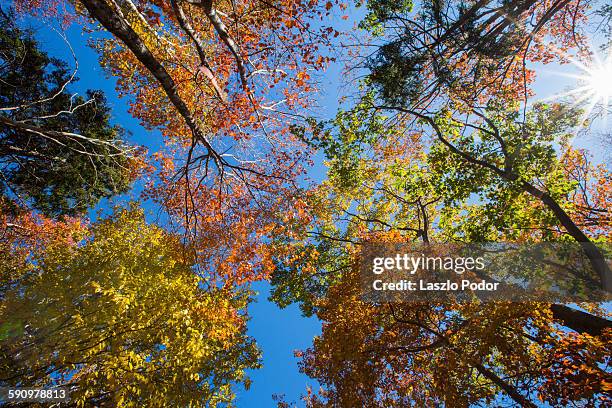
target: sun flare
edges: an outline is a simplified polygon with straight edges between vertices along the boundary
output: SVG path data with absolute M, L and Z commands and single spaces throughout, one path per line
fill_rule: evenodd
M 612 59 L 610 57 L 602 63 L 597 64 L 593 67 L 589 69 L 584 78 L 591 94 L 592 101 L 605 107 L 612 103 Z
M 612 48 L 607 56 L 603 56 L 597 52 L 596 48 L 591 48 L 591 59 L 587 62 L 574 58 L 563 52 L 559 52 L 571 65 L 577 71 L 576 73 L 558 72 L 555 74 L 565 77 L 571 78 L 575 81 L 575 85 L 569 90 L 541 99 L 540 101 L 558 101 L 565 100 L 575 107 L 580 107 L 582 111 L 581 124 L 597 117 L 603 118 L 604 127 L 607 122 L 608 116 L 612 111 Z

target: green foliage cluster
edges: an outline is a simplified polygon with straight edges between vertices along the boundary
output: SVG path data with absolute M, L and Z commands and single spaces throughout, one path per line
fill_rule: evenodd
M 134 150 L 123 143 L 124 129 L 110 124 L 110 109 L 102 92 L 89 90 L 84 96 L 69 93 L 69 87 L 75 80 L 66 63 L 43 52 L 31 33 L 22 30 L 15 26 L 10 15 L 0 15 L 0 106 L 3 110 L 0 125 L 0 193 L 17 201 L 30 203 L 32 207 L 49 216 L 78 214 L 95 205 L 100 199 L 127 191 L 134 177 L 132 158 Z

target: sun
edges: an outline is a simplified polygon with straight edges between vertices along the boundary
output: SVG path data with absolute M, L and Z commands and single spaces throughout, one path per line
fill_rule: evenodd
M 607 117 L 612 111 L 612 46 L 607 56 L 600 55 L 597 50 L 591 46 L 589 62 L 582 59 L 575 58 L 562 51 L 556 51 L 568 62 L 575 72 L 554 72 L 555 75 L 571 78 L 575 81 L 573 88 L 538 100 L 542 102 L 549 101 L 565 101 L 574 107 L 578 107 L 582 112 L 582 116 L 579 120 L 580 124 L 586 123 L 598 117 L 603 119 L 603 125 L 607 126 Z
M 602 105 L 606 107 L 612 103 L 612 58 L 609 58 L 605 61 L 596 63 L 595 66 L 588 68 L 584 75 L 584 79 L 591 94 L 592 102 Z

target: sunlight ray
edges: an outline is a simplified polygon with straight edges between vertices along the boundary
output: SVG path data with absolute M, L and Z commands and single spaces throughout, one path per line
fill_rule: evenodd
M 548 73 L 561 77 L 570 78 L 575 80 L 575 86 L 571 89 L 538 99 L 532 103 L 542 102 L 567 100 L 568 98 L 572 107 L 582 107 L 582 113 L 580 119 L 581 125 L 591 118 L 598 107 L 602 108 L 599 115 L 603 116 L 603 120 L 607 123 L 606 118 L 607 110 L 612 104 L 612 53 L 605 56 L 600 55 L 595 48 L 591 45 L 590 56 L 590 60 L 587 64 L 569 55 L 565 51 L 557 49 L 554 45 L 549 44 L 549 48 L 567 61 L 580 72 L 576 73 L 558 72 L 551 71 Z M 578 133 L 577 129 L 574 136 Z

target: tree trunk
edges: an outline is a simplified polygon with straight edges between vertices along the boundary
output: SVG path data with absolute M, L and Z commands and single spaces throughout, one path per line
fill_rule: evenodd
M 587 333 L 592 336 L 597 336 L 601 334 L 605 328 L 612 327 L 612 321 L 601 317 L 597 316 L 559 304 L 552 304 L 550 308 L 553 314 L 553 318 L 561 321 L 563 325 L 579 333 Z
M 472 361 L 472 365 L 477 369 L 479 373 L 502 389 L 510 398 L 519 404 L 524 407 L 536 408 L 536 405 L 520 393 L 519 393 L 515 387 L 505 381 L 496 374 L 479 363 L 473 362 Z
M 523 187 L 525 191 L 537 198 L 550 209 L 569 234 L 579 243 L 580 243 L 594 270 L 600 276 L 602 288 L 608 292 L 612 292 L 612 273 L 602 253 L 573 221 L 571 218 L 551 196 L 528 183 L 524 182 Z

